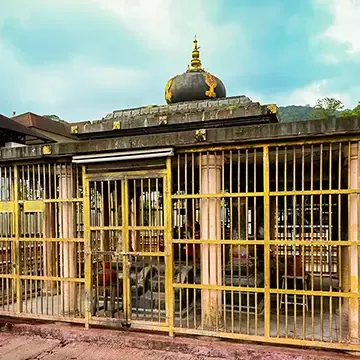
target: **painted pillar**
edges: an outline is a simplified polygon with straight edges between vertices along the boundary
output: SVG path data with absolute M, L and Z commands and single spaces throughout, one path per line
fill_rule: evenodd
M 201 240 L 221 240 L 221 206 L 220 199 L 216 198 L 207 199 L 203 198 L 200 204 L 200 218 Z M 203 285 L 222 285 L 221 256 L 221 245 L 202 244 L 201 249 L 201 280 Z M 221 157 L 213 155 L 201 155 L 201 194 L 214 194 L 221 192 Z M 211 328 L 217 328 L 222 326 L 223 321 L 222 314 L 222 295 L 221 291 L 203 289 L 202 292 L 202 320 L 204 327 Z
M 351 242 L 349 260 L 349 281 L 351 293 L 359 294 L 359 263 L 358 250 L 359 240 L 358 236 L 359 232 L 358 215 L 359 210 L 358 205 L 359 195 L 355 194 L 350 195 L 349 213 L 349 239 Z M 350 338 L 352 342 L 359 342 L 359 302 L 357 298 L 350 299 L 349 314 L 349 322 Z M 358 163 L 359 163 L 358 154 L 358 144 L 352 144 L 351 146 L 349 166 L 350 168 L 350 181 L 349 188 L 351 189 L 358 190 L 359 182 L 358 178 L 359 174 Z
M 77 278 L 76 243 L 64 241 L 60 244 L 61 264 L 61 276 L 65 278 Z M 75 216 L 73 203 L 69 202 L 62 202 L 60 206 L 59 222 L 61 239 L 74 238 L 75 230 Z M 62 284 L 62 308 L 64 316 L 72 316 L 76 314 L 78 309 L 77 294 L 77 288 L 76 283 L 64 281 Z M 58 166 L 59 184 L 59 197 L 62 199 L 72 199 L 73 195 L 74 181 L 71 166 Z

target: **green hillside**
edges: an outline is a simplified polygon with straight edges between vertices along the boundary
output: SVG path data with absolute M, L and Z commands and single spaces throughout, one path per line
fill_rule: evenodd
M 297 121 L 304 120 L 308 120 L 312 118 L 313 118 L 314 112 L 314 108 L 309 105 L 305 106 L 290 105 L 288 106 L 279 107 L 279 112 L 281 120 L 285 122 Z

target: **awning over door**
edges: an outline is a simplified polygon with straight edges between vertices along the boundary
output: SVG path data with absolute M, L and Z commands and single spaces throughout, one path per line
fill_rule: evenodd
M 141 150 L 125 151 L 112 153 L 94 154 L 88 155 L 74 156 L 72 160 L 73 163 L 87 164 L 95 163 L 112 162 L 125 161 L 138 160 L 160 158 L 164 158 L 175 155 L 173 148 L 159 148 L 157 149 L 147 149 Z

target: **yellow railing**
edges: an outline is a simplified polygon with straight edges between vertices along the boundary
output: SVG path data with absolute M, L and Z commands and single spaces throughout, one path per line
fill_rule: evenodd
M 162 330 L 171 333 L 202 334 L 234 339 L 359 350 L 359 238 L 360 152 L 359 139 L 342 137 L 337 139 L 270 144 L 216 146 L 181 150 L 166 160 L 162 169 L 123 172 L 95 173 L 86 166 L 75 166 L 69 162 L 0 165 L 0 314 L 84 323 L 87 327 L 93 324 L 133 326 L 138 328 Z

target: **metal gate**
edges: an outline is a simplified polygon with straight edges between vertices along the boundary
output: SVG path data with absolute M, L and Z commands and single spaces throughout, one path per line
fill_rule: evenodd
M 111 323 L 135 326 L 140 323 L 142 328 L 147 325 L 161 327 L 168 327 L 170 315 L 169 298 L 171 294 L 166 290 L 170 288 L 167 284 L 171 278 L 170 244 L 171 240 L 171 212 L 165 210 L 170 204 L 168 177 L 165 170 L 87 175 L 85 209 L 89 224 L 88 231 L 90 241 L 88 245 L 87 270 L 90 276 L 87 285 L 88 323 L 107 324 Z
M 75 165 L 68 160 L 58 159 L 48 163 L 5 164 L 0 167 L 0 315 L 33 318 L 109 326 L 127 326 L 181 333 L 294 345 L 358 350 L 360 329 L 359 312 L 360 292 L 359 271 L 360 141 L 347 138 L 276 144 L 235 145 L 179 150 L 174 158 L 163 160 L 142 171 L 127 171 L 137 165 L 117 162 L 106 166 Z

